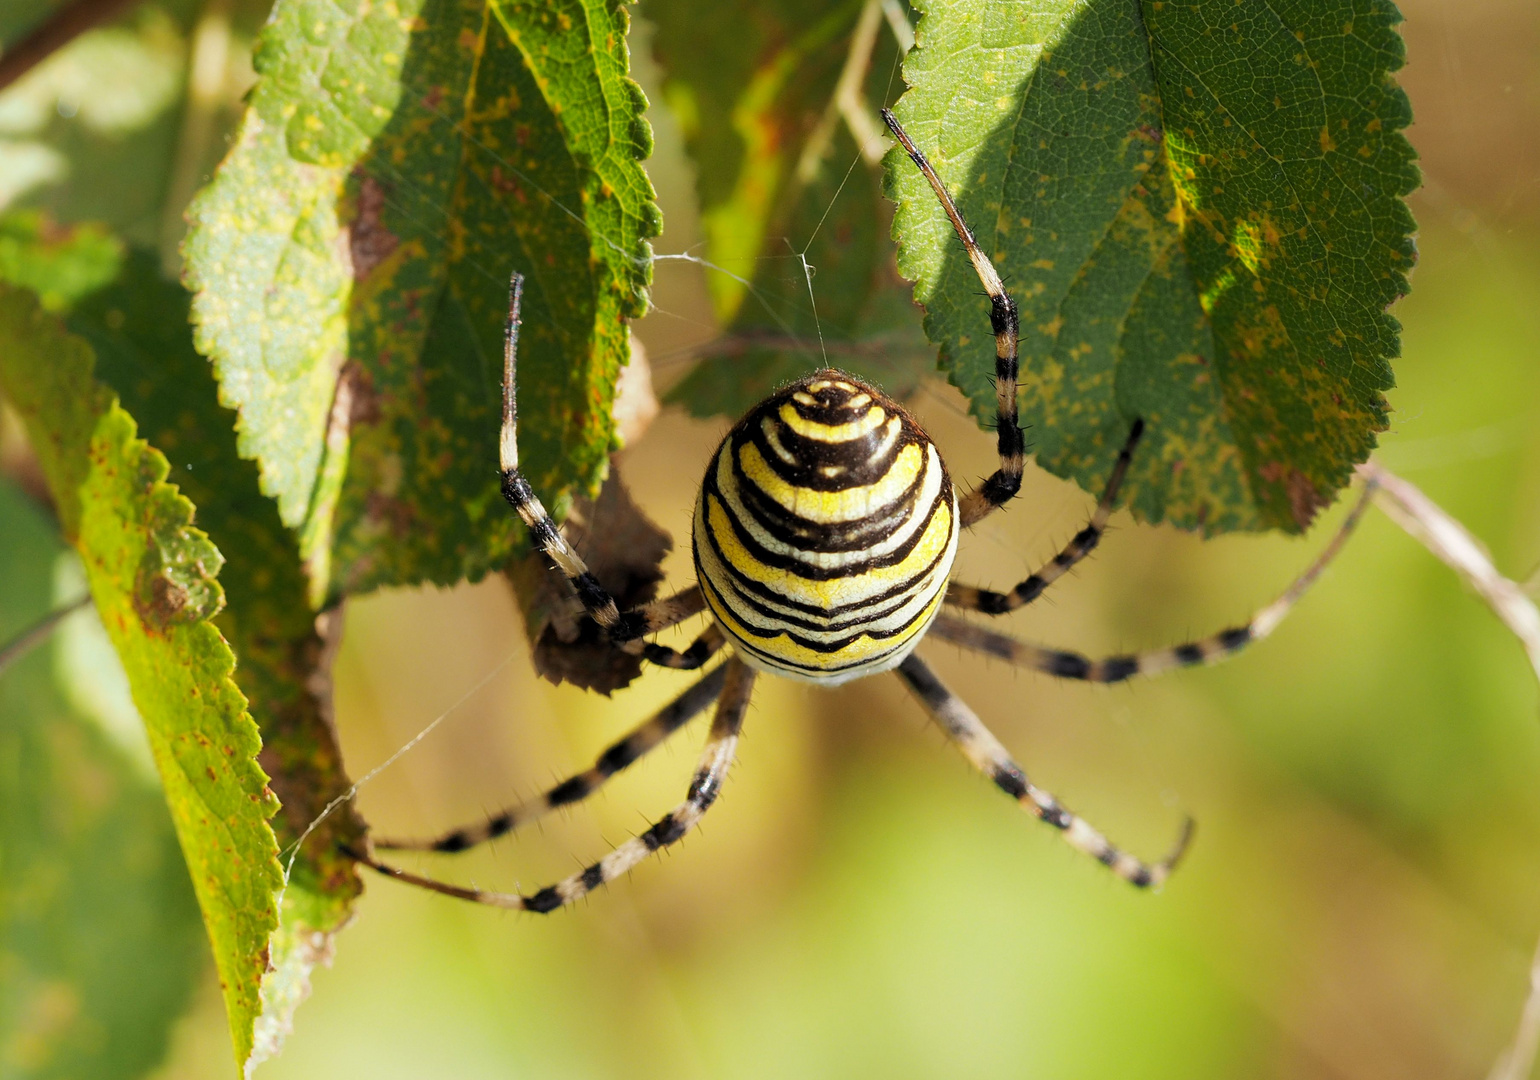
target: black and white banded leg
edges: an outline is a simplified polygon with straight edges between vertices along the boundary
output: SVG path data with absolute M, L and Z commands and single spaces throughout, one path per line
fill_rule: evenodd
M 681 652 L 649 642 L 645 643 L 642 654 L 645 659 L 656 665 L 675 669 L 692 670 L 702 666 L 721 649 L 725 642 L 725 634 L 714 621 L 687 649 Z
M 678 652 L 661 645 L 644 645 L 640 639 L 702 611 L 706 604 L 697 586 L 667 598 L 624 613 L 566 540 L 520 471 L 517 432 L 516 364 L 523 277 L 515 271 L 510 280 L 509 306 L 505 334 L 505 361 L 503 385 L 503 415 L 499 445 L 502 494 L 528 527 L 533 545 L 546 555 L 569 582 L 584 610 L 614 645 L 641 655 L 650 662 L 676 667 L 699 667 L 706 657 L 685 659 Z
M 1025 439 L 1018 422 L 1017 392 L 1019 319 L 1017 310 L 989 257 L 984 253 L 934 169 L 887 108 L 880 114 L 892 133 L 927 180 L 948 217 L 991 301 L 991 324 L 996 340 L 995 376 L 997 403 L 996 433 L 1000 468 L 959 502 L 959 515 L 962 526 L 971 526 L 1014 497 L 1020 489 L 1025 459 Z
M 975 766 L 1034 816 L 1058 829 L 1067 843 L 1107 866 L 1120 877 L 1138 887 L 1157 887 L 1164 882 L 1186 849 L 1193 831 L 1192 820 L 1188 819 L 1174 848 L 1163 860 L 1148 864 L 1118 849 L 1089 824 L 1061 804 L 1053 795 L 1035 786 L 1003 746 L 962 699 L 949 690 L 916 654 L 910 654 L 896 670 L 936 721 Z
M 945 611 L 936 618 L 927 634 L 1021 666 L 1066 679 L 1114 684 L 1138 675 L 1154 675 L 1178 668 L 1200 666 L 1222 661 L 1271 634 L 1341 551 L 1367 509 L 1378 485 L 1371 480 L 1328 544 L 1305 571 L 1278 598 L 1255 614 L 1250 622 L 1195 641 L 1151 651 L 1091 659 L 1078 653 L 1033 645 L 970 623 Z
M 754 672 L 734 658 L 722 665 L 724 684 L 708 739 L 683 803 L 654 823 L 646 832 L 624 843 L 590 866 L 558 883 L 529 894 L 495 892 L 447 884 L 385 864 L 364 853 L 354 853 L 355 858 L 383 874 L 408 883 L 462 899 L 498 907 L 546 913 L 573 902 L 628 871 L 658 851 L 678 841 L 695 827 L 717 798 L 731 764 L 753 686 Z
M 991 615 L 1005 614 L 1033 602 L 1052 584 L 1089 555 L 1098 546 L 1144 429 L 1143 420 L 1136 420 L 1118 456 L 1103 493 L 1089 522 L 1053 559 L 1007 592 L 998 592 L 955 582 L 949 583 L 945 601 L 947 605 Z
M 376 849 L 411 850 L 457 853 L 505 835 L 543 817 L 556 808 L 574 804 L 597 792 L 605 782 L 657 747 L 720 697 L 725 683 L 726 665 L 713 670 L 657 713 L 600 753 L 592 767 L 559 783 L 536 799 L 499 811 L 484 822 L 452 830 L 432 838 L 374 840 Z

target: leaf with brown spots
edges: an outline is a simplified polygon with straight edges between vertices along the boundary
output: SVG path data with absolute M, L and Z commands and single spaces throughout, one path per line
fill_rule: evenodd
M 644 312 L 659 214 L 641 162 L 652 148 L 643 95 L 628 75 L 627 11 L 615 0 L 417 0 L 381 5 L 279 0 L 255 56 L 260 79 L 233 149 L 189 212 L 193 227 L 186 249 L 200 347 L 214 360 L 223 400 L 240 411 L 240 451 L 260 464 L 263 490 L 277 499 L 283 521 L 298 533 L 318 600 L 391 584 L 476 578 L 507 560 L 523 534 L 499 498 L 497 462 L 502 337 L 510 271 L 526 275 L 519 371 L 521 461 L 530 480 L 558 516 L 571 496 L 595 492 L 616 439 L 609 407 L 630 340 L 626 320 Z
M 1124 489 L 1136 514 L 1210 532 L 1270 528 L 1299 531 L 1336 495 L 1385 427 L 1399 327 L 1385 308 L 1405 292 L 1415 253 L 1405 195 L 1418 183 L 1411 148 L 1401 133 L 1411 112 L 1391 74 L 1404 62 L 1398 12 L 1388 0 L 1099 0 L 1006 6 L 986 0 L 923 0 L 917 47 L 905 61 L 906 92 L 895 112 L 936 168 L 1021 308 L 1022 419 L 1039 464 L 1094 491 L 1103 484 L 1134 417 L 1146 419 L 1146 435 Z M 887 160 L 901 266 L 927 310 L 926 332 L 941 348 L 941 363 L 987 427 L 994 419 L 994 342 L 979 282 L 924 179 L 897 153 Z
M 109 718 L 127 710 L 104 703 L 105 672 L 97 653 L 101 629 L 90 611 L 72 615 L 54 638 L 6 667 L 0 688 L 0 856 L 0 954 L 7 1004 L 0 1012 L 0 1037 L 7 1080 L 127 1080 L 151 1074 L 167 1054 L 176 1022 L 207 977 L 207 947 L 195 897 L 146 745 L 122 739 Z M 10 642 L 80 586 L 57 581 L 63 547 L 54 522 L 17 487 L 0 478 L 0 641 Z
M 138 460 L 155 482 L 170 463 L 182 495 L 195 500 L 199 530 L 184 528 L 192 506 L 184 497 L 159 505 L 170 516 L 150 533 L 134 567 L 128 604 L 145 632 L 168 637 L 196 625 L 228 642 L 239 660 L 232 677 L 262 735 L 258 764 L 251 763 L 256 736 L 198 738 L 206 754 L 192 779 L 214 785 L 241 762 L 271 777 L 264 810 L 281 801 L 266 838 L 283 850 L 288 884 L 267 897 L 279 917 L 257 950 L 230 959 L 216 934 L 214 944 L 229 997 L 231 1027 L 240 1061 L 250 1065 L 274 1052 L 308 986 L 310 968 L 329 957 L 332 935 L 348 922 L 361 884 L 340 846 L 359 842 L 364 826 L 348 806 L 339 807 L 314 829 L 296 853 L 291 847 L 348 784 L 331 724 L 330 666 L 341 623 L 334 611 L 317 618 L 307 599 L 307 582 L 295 535 L 281 523 L 276 504 L 259 491 L 256 465 L 238 457 L 233 413 L 219 405 L 213 371 L 192 346 L 186 290 L 161 277 L 154 257 L 114 246 L 114 267 L 88 290 L 53 290 L 69 297 L 66 333 L 49 320 L 49 341 L 66 343 L 88 361 L 83 379 L 118 394 L 120 413 L 132 413 L 148 446 Z M 22 243 L 34 286 L 79 279 L 80 245 L 51 244 L 49 229 L 26 230 L 27 220 L 0 220 Z M 182 832 L 183 845 L 215 843 L 223 853 L 231 846 L 224 837 Z M 41 354 L 27 347 L 15 362 L 22 378 Z M 45 415 L 30 428 L 34 439 L 51 439 Z M 207 913 L 211 895 L 199 892 Z M 219 926 L 217 910 L 207 921 Z
M 341 632 L 340 612 L 314 613 L 307 599 L 308 584 L 295 536 L 280 521 L 276 505 L 259 491 L 256 466 L 236 454 L 233 412 L 220 406 L 212 370 L 193 348 L 188 320 L 189 296 L 181 287 L 160 277 L 152 258 L 134 251 L 112 285 L 83 299 L 70 314 L 69 326 L 94 346 L 98 376 L 118 393 L 148 441 L 172 460 L 180 488 L 198 506 L 198 521 L 225 559 L 219 578 L 227 602 L 214 621 L 240 658 L 234 679 L 248 700 L 263 739 L 259 760 L 281 805 L 271 823 L 287 865 L 292 846 L 329 803 L 349 787 L 331 722 L 330 663 Z M 359 841 L 365 827 L 349 805 L 338 808 L 310 834 L 294 858 L 262 984 L 262 1009 L 254 1030 L 253 1062 L 275 1052 L 297 1003 L 307 994 L 310 968 L 330 955 L 331 936 L 352 918 L 352 903 L 361 889 L 355 869 L 339 848 Z M 168 577 L 188 599 L 176 617 L 185 618 L 196 592 Z
M 41 309 L 31 292 L 0 282 L 0 387 L 21 417 L 49 484 L 64 537 L 79 551 L 97 611 L 128 676 L 135 706 L 143 718 L 181 846 L 211 941 L 239 1060 L 248 1057 L 272 935 L 278 925 L 277 895 L 282 883 L 277 844 L 268 820 L 278 805 L 256 760 L 261 739 L 232 676 L 236 657 L 210 618 L 223 605 L 224 593 L 216 577 L 223 561 L 206 535 L 192 525 L 193 505 L 169 482 L 167 458 L 138 437 L 135 422 L 93 373 L 93 349 Z

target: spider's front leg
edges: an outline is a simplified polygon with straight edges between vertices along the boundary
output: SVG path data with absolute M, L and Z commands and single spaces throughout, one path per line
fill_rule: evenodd
M 971 526 L 1014 497 L 1020 489 L 1025 460 L 1025 439 L 1018 422 L 1017 405 L 1019 314 L 989 256 L 984 253 L 934 169 L 888 108 L 881 111 L 882 119 L 935 192 L 991 301 L 991 324 L 996 340 L 995 376 L 997 404 L 996 433 L 1000 467 L 977 488 L 959 501 L 959 520 L 964 527 Z
M 1019 490 L 1024 467 L 1025 439 L 1018 422 L 1017 387 L 1019 375 L 1019 315 L 990 258 L 983 252 L 936 172 L 890 111 L 882 110 L 884 121 L 930 185 L 948 217 L 990 299 L 992 326 L 996 341 L 995 373 L 997 404 L 996 435 L 1001 467 L 958 504 L 961 525 L 970 527 L 1015 496 Z M 1023 581 L 1009 594 L 956 585 L 949 587 L 946 603 L 996 615 L 1029 603 L 1097 546 L 1143 430 L 1143 421 L 1136 418 L 1091 522 L 1047 565 Z
M 642 607 L 623 611 L 564 537 L 520 471 L 517 432 L 516 364 L 523 276 L 515 271 L 510 278 L 509 308 L 505 330 L 505 361 L 503 383 L 503 414 L 499 445 L 502 494 L 528 528 L 533 545 L 549 558 L 572 587 L 586 614 L 597 624 L 612 644 L 641 655 L 652 663 L 679 668 L 698 668 L 721 646 L 708 630 L 685 653 L 642 641 L 644 636 L 664 629 L 704 610 L 705 600 L 696 586 Z
M 973 765 L 1034 816 L 1058 829 L 1068 844 L 1098 860 L 1120 877 L 1138 887 L 1157 887 L 1164 882 L 1187 848 L 1194 827 L 1188 818 L 1176 845 L 1166 857 L 1155 863 L 1146 863 L 1118 849 L 1089 824 L 1062 805 L 1054 796 L 1034 785 L 1004 747 L 963 700 L 945 686 L 916 654 L 911 653 L 896 670 L 902 679 Z

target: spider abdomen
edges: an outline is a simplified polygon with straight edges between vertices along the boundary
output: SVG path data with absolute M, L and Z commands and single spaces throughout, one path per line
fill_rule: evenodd
M 755 668 L 831 684 L 897 666 L 915 645 L 940 607 L 957 544 L 957 508 L 952 486 L 936 447 L 903 409 L 877 389 L 840 372 L 824 370 L 782 389 L 757 406 L 728 434 L 709 464 L 697 504 L 693 538 L 697 575 L 709 607 L 743 659 Z

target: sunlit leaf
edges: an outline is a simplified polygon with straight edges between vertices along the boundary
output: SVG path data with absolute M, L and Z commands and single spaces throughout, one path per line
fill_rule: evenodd
M 256 466 L 236 454 L 233 412 L 219 406 L 212 370 L 192 347 L 186 291 L 159 276 L 154 260 L 136 251 L 113 284 L 84 300 L 72 313 L 68 324 L 95 348 L 98 376 L 116 391 L 150 444 L 168 456 L 177 485 L 198 507 L 198 522 L 226 558 L 219 577 L 228 602 L 214 620 L 240 658 L 234 676 L 263 735 L 260 763 L 282 805 L 272 824 L 288 865 L 290 847 L 348 785 L 330 723 L 330 651 L 307 600 L 307 584 L 294 536 L 279 520 L 276 505 L 259 491 Z M 262 986 L 263 1010 L 256 1029 L 257 1059 L 272 1053 L 287 1029 L 293 1008 L 308 992 L 309 968 L 330 956 L 330 936 L 351 917 L 351 903 L 361 889 L 355 870 L 339 846 L 359 841 L 364 826 L 347 805 L 334 811 L 307 838 L 293 863 L 269 957 L 272 968 Z M 334 630 L 341 626 L 329 615 L 321 622 Z
M 282 881 L 273 832 L 267 821 L 278 805 L 255 758 L 260 746 L 258 731 L 232 678 L 234 655 L 211 620 L 226 600 L 217 576 L 224 559 L 204 532 L 192 526 L 193 506 L 167 479 L 165 456 L 138 438 L 135 422 L 94 374 L 92 348 L 42 311 L 29 291 L 0 284 L 0 388 L 22 418 L 53 497 L 63 535 L 80 553 L 96 608 L 120 658 L 145 726 L 213 949 L 239 1059 L 248 1057 L 271 936 L 278 923 L 276 897 Z
M 476 577 L 508 555 L 519 532 L 502 509 L 495 470 L 502 337 L 510 270 L 527 274 L 520 356 L 521 449 L 530 479 L 559 509 L 566 493 L 596 488 L 614 439 L 609 407 L 630 340 L 624 319 L 644 311 L 658 211 L 640 161 L 652 148 L 643 95 L 627 75 L 626 10 L 605 0 L 534 3 L 422 0 L 397 5 L 281 0 L 257 50 L 259 82 L 235 147 L 191 212 L 194 228 L 187 249 L 201 347 L 214 359 L 224 401 L 240 410 L 241 452 L 260 463 L 264 490 L 277 499 L 284 522 L 299 530 L 317 590 L 352 591 L 386 583 Z
M 1127 499 L 1142 517 L 1213 531 L 1241 528 L 1303 529 L 1365 459 L 1384 427 L 1399 326 L 1384 309 L 1405 290 L 1414 255 L 1404 197 L 1418 181 L 1404 129 L 1409 105 L 1390 75 L 1404 59 L 1396 9 L 1386 0 L 1268 3 L 1257 0 L 1111 0 L 1018 4 L 979 0 L 928 0 L 904 74 L 911 88 L 895 111 L 953 193 L 1021 308 L 1022 413 L 1038 463 L 1093 490 L 1102 485 L 1133 418 L 1145 417 L 1149 431 L 1128 479 Z M 979 283 L 928 187 L 906 158 L 888 158 L 902 268 L 927 310 L 926 333 L 942 347 L 942 363 L 985 424 L 994 414 L 994 343 Z

